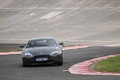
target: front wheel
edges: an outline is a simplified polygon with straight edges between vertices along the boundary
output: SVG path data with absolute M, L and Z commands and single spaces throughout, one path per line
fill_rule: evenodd
M 57 63 L 58 66 L 62 66 L 63 65 L 63 61 Z
M 23 67 L 29 67 L 31 65 L 28 63 L 23 62 Z
M 62 63 L 58 63 L 58 66 L 62 66 L 64 64 Z

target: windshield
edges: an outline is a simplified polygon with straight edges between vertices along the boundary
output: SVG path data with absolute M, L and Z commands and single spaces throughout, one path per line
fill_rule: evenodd
M 36 40 L 32 40 L 28 42 L 27 47 L 27 48 L 31 47 L 35 47 L 48 46 L 56 46 L 56 43 L 54 39 L 38 39 Z

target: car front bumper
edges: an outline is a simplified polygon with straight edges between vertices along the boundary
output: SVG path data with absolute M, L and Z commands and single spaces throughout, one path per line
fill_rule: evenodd
M 64 61 L 62 59 L 62 55 L 52 56 L 47 55 L 44 55 L 40 56 L 35 56 L 30 58 L 26 57 L 23 57 L 22 59 L 25 64 L 29 64 L 29 65 L 38 63 L 39 64 L 47 64 L 58 63 Z M 43 60 L 38 60 L 40 59 L 45 59 Z

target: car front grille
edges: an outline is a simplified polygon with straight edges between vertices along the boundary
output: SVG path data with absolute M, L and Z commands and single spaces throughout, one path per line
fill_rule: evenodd
M 34 58 L 49 58 L 51 56 L 47 55 L 41 55 L 37 56 L 34 56 Z

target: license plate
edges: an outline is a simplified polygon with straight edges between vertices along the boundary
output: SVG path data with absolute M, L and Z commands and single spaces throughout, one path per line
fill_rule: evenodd
M 49 59 L 47 58 L 36 58 L 36 61 L 47 61 Z

